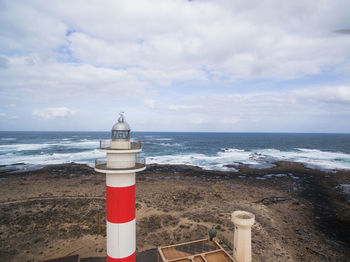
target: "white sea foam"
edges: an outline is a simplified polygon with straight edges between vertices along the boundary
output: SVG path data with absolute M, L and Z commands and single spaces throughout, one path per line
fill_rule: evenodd
M 147 163 L 151 164 L 155 163 L 160 164 L 177 164 L 192 165 L 201 167 L 208 170 L 221 170 L 225 171 L 228 170 L 235 171 L 236 169 L 224 166 L 233 162 L 232 155 L 219 154 L 212 156 L 207 156 L 209 155 L 194 153 L 196 154 L 174 155 L 168 155 L 148 157 L 147 159 Z M 237 159 L 242 159 L 241 157 Z
M 48 144 L 44 143 L 42 144 L 18 144 L 4 145 L 0 145 L 0 151 L 22 151 L 33 150 L 37 150 L 49 147 L 50 146 L 55 144 Z
M 295 151 L 282 151 L 274 149 L 269 149 L 250 151 L 229 148 L 210 156 L 202 154 L 167 155 L 148 157 L 147 159 L 147 163 L 170 164 L 184 164 L 198 166 L 205 169 L 220 170 L 229 170 L 233 171 L 236 169 L 225 166 L 229 165 L 237 166 L 241 163 L 253 168 L 268 168 L 274 166 L 273 162 L 282 160 L 301 163 L 308 167 L 315 169 L 330 170 L 342 169 L 346 170 L 350 170 L 350 154 L 347 154 L 339 152 L 327 152 L 318 150 L 298 149 Z
M 301 163 L 310 168 L 319 169 L 329 170 L 338 169 L 350 170 L 350 154 L 339 152 L 332 152 L 324 151 L 313 149 L 308 149 L 298 148 L 294 151 L 282 151 L 275 149 L 256 150 L 261 154 L 271 158 L 270 160 L 282 160 L 296 162 Z
M 159 143 L 159 145 L 168 147 L 175 146 L 183 146 L 183 144 L 181 143 L 172 143 L 174 144 L 168 143 Z
M 19 163 L 22 163 L 34 165 L 42 165 L 57 164 L 73 162 L 93 164 L 95 158 L 105 157 L 105 154 L 96 149 L 93 150 L 75 153 L 57 153 L 49 154 L 27 155 L 19 155 L 12 153 L 5 154 L 0 156 L 0 163 L 2 164 L 11 165 Z
M 51 143 L 29 144 L 16 144 L 0 145 L 0 152 L 22 151 L 38 150 L 52 147 L 56 147 L 75 148 L 90 149 L 97 148 L 98 146 L 99 141 L 97 140 L 83 140 L 85 141 L 71 142 L 67 141 L 56 143 Z
M 1 138 L 2 141 L 12 141 L 16 140 L 16 138 Z
M 163 141 L 170 141 L 175 139 L 172 138 L 157 138 L 154 140 Z

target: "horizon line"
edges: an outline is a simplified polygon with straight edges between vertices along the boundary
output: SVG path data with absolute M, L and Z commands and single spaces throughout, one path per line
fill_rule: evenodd
M 279 134 L 350 134 L 350 132 L 304 132 L 282 131 L 132 131 L 130 132 L 149 133 L 250 133 L 254 134 L 255 133 L 259 133 L 264 134 L 269 133 L 274 134 L 272 133 Z M 82 130 L 0 130 L 0 132 L 112 132 L 109 130 L 86 130 L 80 131 Z

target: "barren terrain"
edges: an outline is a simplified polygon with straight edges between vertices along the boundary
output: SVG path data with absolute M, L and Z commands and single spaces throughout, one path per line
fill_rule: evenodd
M 214 226 L 225 243 L 229 246 L 233 238 L 233 225 L 231 221 L 231 212 L 238 210 L 246 210 L 255 214 L 257 220 L 252 229 L 253 261 L 349 261 L 350 253 L 350 208 L 348 196 L 343 194 L 338 185 L 350 183 L 350 172 L 328 173 L 310 169 L 298 164 L 280 161 L 274 168 L 256 170 L 241 166 L 239 172 L 229 172 L 209 171 L 189 166 L 151 165 L 143 172 L 137 174 L 136 193 L 137 225 L 137 252 L 160 246 L 199 239 L 207 236 L 208 229 Z M 1 261 L 35 261 L 73 254 L 78 254 L 82 257 L 105 256 L 105 176 L 94 172 L 92 168 L 73 163 L 46 167 L 39 170 L 12 174 L 1 174 L 0 179 L 0 253 Z M 97 218 L 100 211 L 102 219 L 102 232 L 97 234 Z

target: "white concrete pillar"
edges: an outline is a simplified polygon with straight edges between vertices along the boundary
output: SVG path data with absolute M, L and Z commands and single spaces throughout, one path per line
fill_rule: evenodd
M 234 236 L 233 257 L 239 262 L 252 262 L 251 247 L 251 228 L 255 221 L 255 215 L 249 212 L 243 211 L 234 211 L 232 214 L 232 221 L 235 225 Z

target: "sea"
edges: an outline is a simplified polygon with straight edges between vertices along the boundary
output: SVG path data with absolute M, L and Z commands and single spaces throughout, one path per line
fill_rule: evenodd
M 241 164 L 256 168 L 262 168 L 273 167 L 276 161 L 288 161 L 301 163 L 310 168 L 328 171 L 345 170 L 350 170 L 350 134 L 270 133 L 194 133 L 188 132 L 184 133 L 178 132 L 132 132 L 132 140 L 142 140 L 142 152 L 139 156 L 145 158 L 147 164 L 176 164 L 197 166 L 209 170 L 237 171 L 236 167 Z M 23 170 L 36 169 L 48 165 L 74 162 L 94 166 L 94 159 L 105 157 L 105 153 L 99 151 L 99 140 L 110 140 L 110 132 L 0 132 L 0 170 Z

